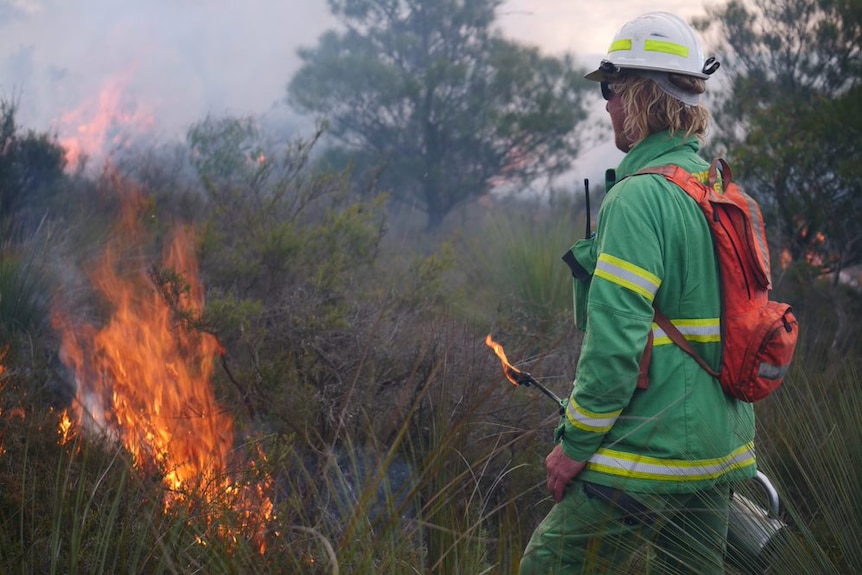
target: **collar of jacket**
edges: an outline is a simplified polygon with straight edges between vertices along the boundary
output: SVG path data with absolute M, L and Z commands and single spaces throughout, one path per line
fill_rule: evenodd
M 681 134 L 670 135 L 667 131 L 662 131 L 650 135 L 635 146 L 627 153 L 616 169 L 616 181 L 620 181 L 624 178 L 639 171 L 644 168 L 650 166 L 665 165 L 673 163 L 671 158 L 659 160 L 661 157 L 674 152 L 697 153 L 700 147 L 699 140 L 693 136 L 686 137 Z

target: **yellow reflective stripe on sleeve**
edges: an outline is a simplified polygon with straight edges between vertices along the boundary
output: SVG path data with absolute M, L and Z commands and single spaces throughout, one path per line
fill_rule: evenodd
M 716 343 L 721 341 L 720 322 L 720 318 L 707 318 L 705 319 L 685 319 L 671 320 L 672 324 L 677 327 L 686 340 L 699 343 Z M 667 335 L 664 330 L 655 323 L 652 326 L 654 346 L 668 345 L 674 343 Z
M 652 302 L 661 282 L 657 276 L 646 270 L 623 260 L 605 253 L 601 253 L 598 258 L 594 275 L 621 286 L 641 295 Z
M 587 468 L 594 471 L 627 478 L 685 482 L 717 478 L 737 469 L 755 465 L 754 443 L 751 442 L 740 447 L 724 457 L 701 460 L 668 460 L 600 448 L 588 461 Z
M 601 414 L 589 411 L 578 405 L 573 396 L 569 400 L 566 410 L 566 415 L 569 422 L 574 426 L 585 431 L 597 433 L 605 433 L 611 429 L 622 411 L 620 410 L 613 412 Z
M 656 52 L 679 56 L 687 59 L 690 50 L 684 45 L 666 41 L 654 40 L 645 40 L 644 45 L 644 52 Z
M 632 48 L 632 41 L 629 39 L 621 39 L 613 42 L 610 46 L 608 52 L 623 51 L 630 51 Z

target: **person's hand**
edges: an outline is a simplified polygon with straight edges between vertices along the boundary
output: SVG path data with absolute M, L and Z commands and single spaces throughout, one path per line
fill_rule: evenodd
M 547 473 L 547 487 L 555 502 L 561 502 L 566 487 L 571 480 L 580 473 L 586 464 L 586 461 L 580 462 L 574 460 L 565 455 L 561 445 L 558 443 L 545 460 Z

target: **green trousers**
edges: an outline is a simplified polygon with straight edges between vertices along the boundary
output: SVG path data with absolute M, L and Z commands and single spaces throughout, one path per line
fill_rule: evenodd
M 569 485 L 562 501 L 555 505 L 533 533 L 520 564 L 520 575 L 570 575 L 627 573 L 714 575 L 724 573 L 723 561 L 726 544 L 730 490 L 727 486 L 689 494 L 662 495 L 626 493 L 575 480 Z M 631 563 L 639 560 L 647 566 L 638 568 Z

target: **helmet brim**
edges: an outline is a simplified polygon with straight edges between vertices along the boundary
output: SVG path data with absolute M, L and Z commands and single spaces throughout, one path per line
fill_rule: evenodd
M 602 82 L 609 82 L 623 74 L 621 68 L 610 61 L 605 59 L 603 59 L 597 69 L 585 75 L 584 78 L 591 81 Z
M 661 67 L 632 65 L 626 65 L 624 68 L 616 65 L 607 60 L 603 60 L 598 68 L 583 77 L 587 80 L 598 82 L 611 82 L 619 77 L 628 73 L 632 73 L 636 74 L 638 70 L 657 72 L 663 72 L 696 77 L 702 79 L 708 79 L 710 76 L 704 73 L 693 73 L 689 71 Z
M 584 78 L 591 81 L 600 82 L 605 82 L 610 80 L 610 76 L 601 70 L 597 68 L 596 70 L 585 75 Z

